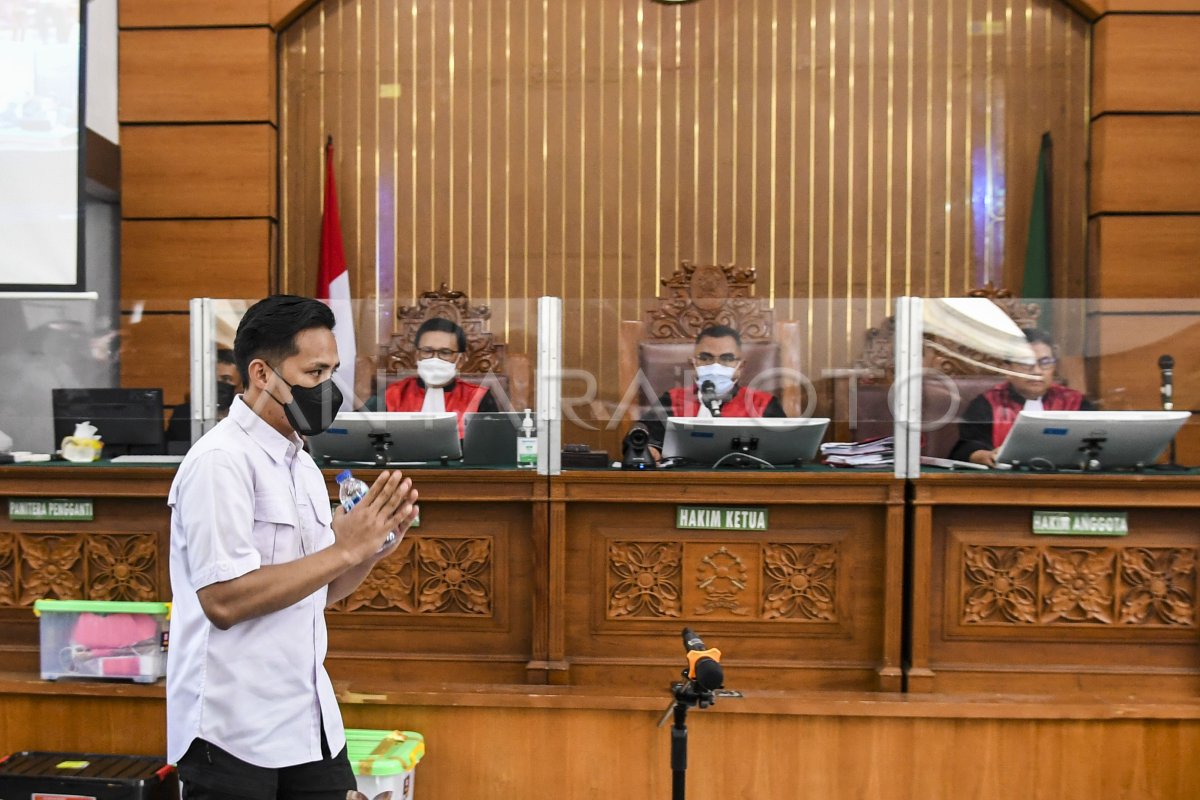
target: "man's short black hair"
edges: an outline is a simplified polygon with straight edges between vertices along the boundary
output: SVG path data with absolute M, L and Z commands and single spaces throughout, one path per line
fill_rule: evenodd
M 317 300 L 291 295 L 273 295 L 257 302 L 243 315 L 238 327 L 234 344 L 235 360 L 244 385 L 249 386 L 248 365 L 254 359 L 261 358 L 275 365 L 298 352 L 295 336 L 302 331 L 314 328 L 334 329 L 335 317 L 327 305 Z
M 419 348 L 421 337 L 427 332 L 440 332 L 453 333 L 456 338 L 458 352 L 465 352 L 467 348 L 466 334 L 462 327 L 453 321 L 442 317 L 431 317 L 421 324 L 417 330 L 414 339 L 414 346 Z
M 1052 337 L 1047 331 L 1036 328 L 1023 329 L 1023 332 L 1029 344 L 1045 344 L 1053 350 L 1055 347 L 1055 343 Z
M 219 363 L 237 366 L 235 356 L 233 349 L 222 347 L 217 349 L 216 354 L 217 362 Z
M 729 337 L 733 338 L 739 348 L 743 345 L 739 332 L 731 327 L 723 325 L 715 325 L 703 329 L 697 336 L 695 342 L 698 344 L 703 338 L 722 338 Z

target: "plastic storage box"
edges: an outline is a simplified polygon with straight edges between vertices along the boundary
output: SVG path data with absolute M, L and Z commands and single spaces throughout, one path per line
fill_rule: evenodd
M 37 600 L 33 611 L 40 617 L 40 677 L 49 680 L 70 677 L 132 680 L 147 683 L 156 681 L 165 674 L 169 604 L 153 602 L 88 601 L 78 600 Z
M 81 800 L 85 798 L 99 800 L 179 800 L 178 779 L 174 769 L 163 758 L 54 752 L 18 752 L 4 757 L 0 764 L 0 798 L 27 800 Z
M 414 769 L 425 753 L 424 739 L 420 734 L 410 731 L 394 731 L 355 729 L 346 729 L 347 754 L 355 773 L 358 791 L 371 800 L 388 791 L 392 792 L 391 800 L 413 800 Z

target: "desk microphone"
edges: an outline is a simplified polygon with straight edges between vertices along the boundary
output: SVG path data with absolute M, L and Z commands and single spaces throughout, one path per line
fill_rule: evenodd
M 715 385 L 711 380 L 704 380 L 700 387 L 700 396 L 703 403 L 714 417 L 720 417 L 721 400 L 716 396 Z
M 684 628 L 682 632 L 683 641 L 689 663 L 687 675 L 689 679 L 694 680 L 706 691 L 712 691 L 723 687 L 723 669 L 719 662 L 721 654 L 719 650 L 714 648 L 710 649 L 706 647 L 700 637 L 689 628 Z
M 1161 387 L 1160 392 L 1163 410 L 1173 410 L 1173 374 L 1174 360 L 1171 355 L 1165 354 L 1158 359 L 1158 366 L 1161 372 Z

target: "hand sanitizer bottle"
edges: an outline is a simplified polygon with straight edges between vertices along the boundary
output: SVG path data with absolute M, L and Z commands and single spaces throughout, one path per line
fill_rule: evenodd
M 517 467 L 522 468 L 537 468 L 537 439 L 530 410 L 526 407 L 516 445 L 517 451 Z

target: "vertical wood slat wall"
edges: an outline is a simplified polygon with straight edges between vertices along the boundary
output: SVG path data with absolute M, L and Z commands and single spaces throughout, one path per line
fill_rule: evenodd
M 119 118 L 123 151 L 122 168 L 121 291 L 122 331 L 121 381 L 125 386 L 163 386 L 167 403 L 180 403 L 189 386 L 188 299 L 198 296 L 255 298 L 265 295 L 272 285 L 277 219 L 276 35 L 270 23 L 297 4 L 264 0 L 121 0 L 119 7 Z
M 1092 385 L 1110 407 L 1151 408 L 1158 406 L 1158 356 L 1170 353 L 1175 359 L 1175 408 L 1200 408 L 1200 205 L 1200 74 L 1200 0 L 1110 0 L 1097 4 L 1102 14 L 1095 23 L 1088 283 L 1089 296 L 1097 299 L 1089 320 Z M 1194 460 L 1200 450 L 1200 431 L 1190 425 L 1181 439 L 1181 452 Z
M 1196 296 L 1194 269 L 1200 262 L 1200 203 L 1189 199 L 1189 189 L 1200 185 L 1200 171 L 1184 152 L 1159 153 L 1160 132 L 1195 125 L 1198 110 L 1194 42 L 1200 7 L 1198 0 L 1077 0 L 1071 4 L 1090 18 L 1094 35 L 1092 148 L 1088 179 L 1089 259 L 1085 293 L 1092 298 Z M 186 298 L 198 295 L 255 296 L 267 290 L 274 267 L 277 194 L 252 216 L 234 218 L 228 210 L 208 206 L 171 218 L 153 206 L 136 218 L 126 209 L 122 229 L 122 305 L 126 322 L 123 373 L 124 384 L 166 385 L 170 401 L 186 392 Z M 207 102 L 209 119 L 190 119 L 188 103 L 171 111 L 181 119 L 163 119 L 163 113 L 138 102 L 141 92 L 157 93 L 149 79 L 184 80 L 173 56 L 196 58 L 170 35 L 129 38 L 129 33 L 210 35 L 224 29 L 245 42 L 259 29 L 291 19 L 316 3 L 307 0 L 124 0 L 120 1 L 122 150 L 127 173 L 147 169 L 124 190 L 124 202 L 137 209 L 147 180 L 164 182 L 164 176 L 175 174 L 170 190 L 181 197 L 194 194 L 203 176 L 158 169 L 163 156 L 155 145 L 171 142 L 172 128 L 214 123 L 271 126 L 275 110 L 244 111 L 247 98 L 246 85 L 207 94 L 228 97 L 244 110 L 224 116 Z M 274 186 L 275 158 L 240 164 L 237 177 L 261 188 Z M 1095 315 L 1093 328 L 1107 344 L 1121 334 L 1118 315 Z M 1197 403 L 1189 382 L 1198 370 L 1177 369 L 1177 393 L 1184 408 Z M 243 76 L 251 86 L 268 86 L 275 72 L 273 61 L 259 73 L 251 66 Z M 133 76 L 139 52 L 160 67 L 158 75 Z M 1099 367 L 1093 383 L 1102 391 L 1118 385 L 1113 371 Z M 1130 162 L 1139 184 L 1131 185 L 1120 176 Z M 1140 374 L 1141 391 L 1153 393 L 1155 381 Z M 1068 268 L 1074 281 L 1084 280 L 1076 263 Z M 186 162 L 195 154 L 174 149 L 176 159 Z M 164 315 L 143 314 L 134 326 L 138 308 Z M 194 89 L 204 96 L 206 83 L 199 79 Z M 242 53 L 243 64 L 263 64 Z M 1158 188 L 1170 204 L 1158 205 Z M 1126 330 L 1137 319 L 1124 315 Z
M 325 0 L 300 17 L 280 35 L 282 282 L 285 289 L 306 292 L 315 281 L 325 135 L 334 135 L 343 227 L 355 294 L 383 298 L 381 315 L 359 329 L 359 342 L 390 334 L 391 310 L 444 280 L 479 301 L 499 304 L 493 323 L 520 352 L 527 343 L 529 299 L 543 293 L 562 295 L 573 309 L 564 352 L 569 364 L 589 369 L 604 387 L 616 386 L 616 323 L 640 316 L 680 259 L 757 266 L 759 294 L 775 301 L 778 319 L 805 319 L 806 372 L 847 364 L 867 327 L 879 323 L 898 294 L 956 295 L 989 278 L 999 285 L 1019 284 L 1038 141 L 1046 129 L 1055 137 L 1054 242 L 1062 294 L 1081 296 L 1086 225 L 1088 22 L 1059 0 L 708 1 L 676 8 L 635 0 L 415 0 Z M 597 297 L 614 301 L 606 308 L 586 305 Z

